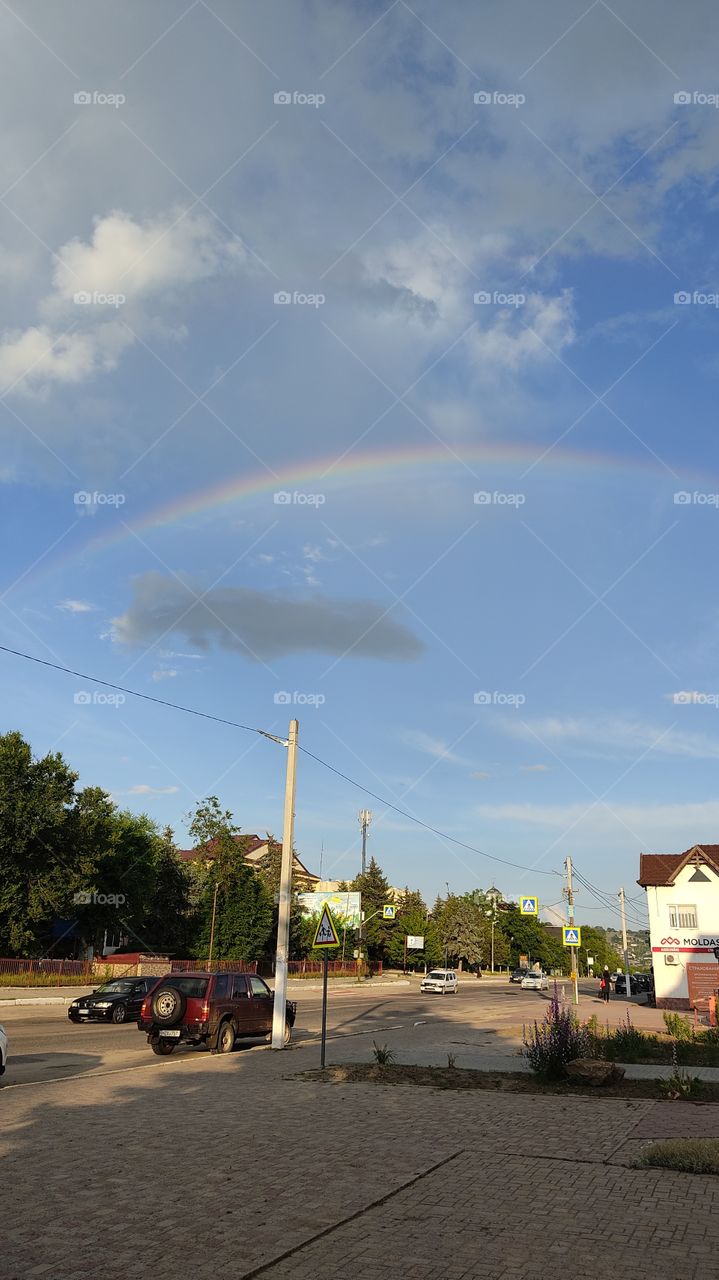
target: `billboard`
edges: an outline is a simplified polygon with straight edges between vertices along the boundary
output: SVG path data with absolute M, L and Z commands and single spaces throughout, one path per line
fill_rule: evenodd
M 326 904 L 330 911 L 340 927 L 354 929 L 359 927 L 361 920 L 361 894 L 357 892 L 334 892 L 325 891 L 300 893 L 298 897 L 302 914 L 306 916 L 315 916 L 321 914 Z

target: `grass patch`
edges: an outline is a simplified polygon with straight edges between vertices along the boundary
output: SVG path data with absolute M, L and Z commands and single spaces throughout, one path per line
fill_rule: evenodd
M 704 1138 L 702 1139 L 675 1139 L 653 1143 L 636 1162 L 635 1167 L 661 1168 L 696 1174 L 719 1175 L 719 1139 Z
M 39 988 L 70 987 L 80 986 L 85 987 L 99 985 L 103 979 L 97 975 L 93 975 L 24 973 L 25 974 L 0 974 L 0 989 L 25 988 Z
M 394 1064 L 354 1063 L 301 1072 L 294 1078 L 331 1084 L 373 1083 L 385 1085 L 430 1087 L 445 1090 L 473 1090 L 563 1096 L 587 1096 L 596 1099 L 609 1098 L 630 1100 L 637 1099 L 661 1099 L 664 1095 L 659 1080 L 625 1080 L 599 1088 L 568 1081 L 545 1081 L 530 1073 L 494 1073 L 465 1068 L 421 1066 Z M 701 1082 L 697 1102 L 719 1102 L 719 1084 Z

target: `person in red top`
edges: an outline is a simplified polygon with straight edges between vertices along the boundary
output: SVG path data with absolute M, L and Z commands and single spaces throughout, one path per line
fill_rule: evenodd
M 611 993 L 611 980 L 609 967 L 605 965 L 600 978 L 600 996 L 605 1002 L 609 1002 Z

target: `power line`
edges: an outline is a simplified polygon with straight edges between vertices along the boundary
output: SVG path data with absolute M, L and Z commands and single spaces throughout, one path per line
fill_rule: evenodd
M 280 740 L 263 730 L 150 695 L 96 677 L 0 644 L 0 651 L 10 654 L 46 667 L 165 707 L 269 738 L 275 741 Z M 298 744 L 299 750 L 323 767 L 375 800 L 424 829 L 449 842 L 486 859 L 517 869 L 544 875 L 560 875 L 558 871 L 543 871 L 486 853 L 428 824 L 369 789 L 361 783 L 347 775 L 307 749 Z
M 580 883 L 607 909 L 615 913 L 621 917 L 621 912 L 617 904 L 612 901 L 610 897 L 587 880 L 575 867 L 575 874 Z M 643 931 L 646 931 L 647 923 L 641 920 L 638 916 L 633 913 L 627 913 L 631 914 L 634 924 Z

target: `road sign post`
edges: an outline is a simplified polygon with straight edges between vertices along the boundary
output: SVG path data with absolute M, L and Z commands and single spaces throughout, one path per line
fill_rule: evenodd
M 313 942 L 313 949 L 323 949 L 323 984 L 322 1007 L 321 1036 L 321 1068 L 325 1068 L 328 976 L 328 950 L 340 945 L 339 937 L 335 923 L 328 906 L 325 904 L 322 914 L 318 923 Z

